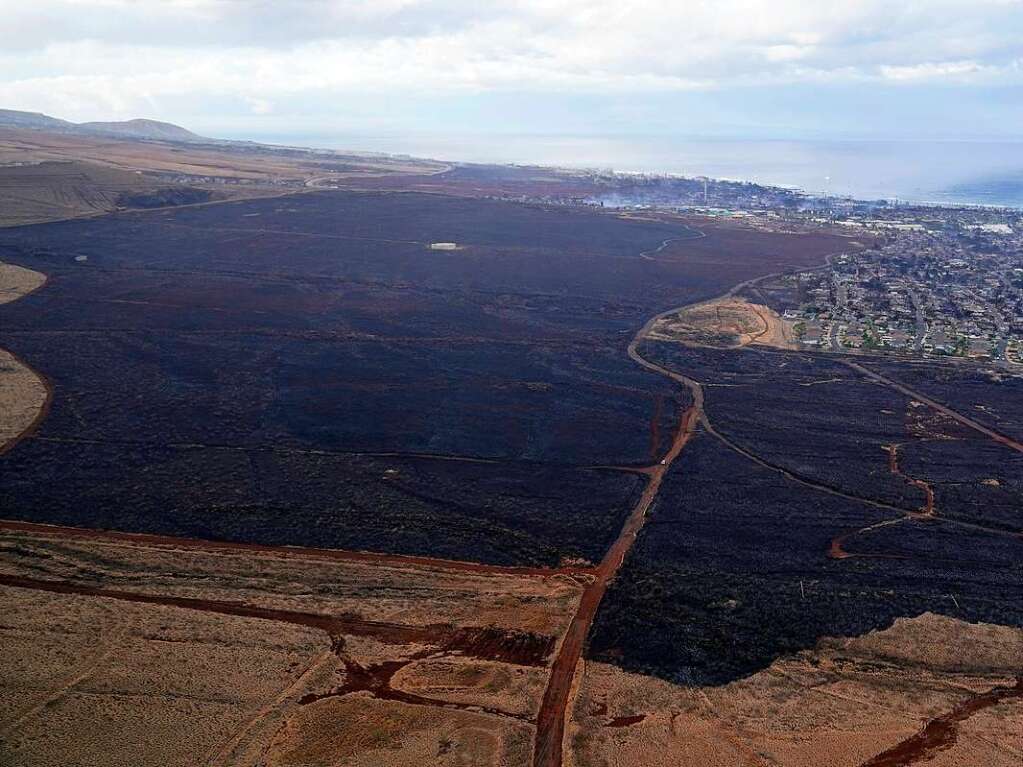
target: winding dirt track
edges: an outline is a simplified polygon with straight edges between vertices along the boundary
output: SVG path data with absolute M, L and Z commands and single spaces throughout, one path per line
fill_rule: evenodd
M 855 557 L 902 559 L 907 557 L 894 554 L 875 554 L 851 553 L 845 550 L 844 545 L 847 540 L 855 536 L 912 519 L 929 519 L 935 516 L 933 488 L 927 483 L 910 477 L 900 470 L 898 459 L 899 443 L 886 446 L 889 454 L 889 470 L 892 474 L 900 477 L 910 484 L 922 490 L 925 494 L 925 503 L 923 508 L 916 512 L 907 511 L 904 516 L 874 524 L 855 530 L 841 534 L 832 539 L 828 553 L 829 557 L 833 559 L 845 559 Z
M 686 226 L 690 231 L 690 235 L 683 235 L 665 239 L 657 248 L 651 250 L 640 252 L 639 257 L 645 260 L 652 261 L 658 260 L 654 257 L 663 251 L 667 248 L 674 242 L 700 239 L 707 237 L 706 233 L 687 225 Z
M 863 763 L 860 767 L 904 767 L 915 763 L 929 761 L 938 753 L 953 747 L 958 737 L 958 725 L 978 712 L 1006 701 L 1023 698 L 1023 676 L 1019 676 L 1013 686 L 999 686 L 972 696 L 948 712 L 929 721 L 919 732 Z
M 906 511 L 902 517 L 892 519 L 840 534 L 832 539 L 828 553 L 831 559 L 866 558 L 897 559 L 909 559 L 911 556 L 892 553 L 851 553 L 845 550 L 844 545 L 850 538 L 881 528 L 909 521 L 941 519 L 943 523 L 1023 541 L 1023 534 L 1015 532 L 954 519 L 939 518 L 935 506 L 934 491 L 929 483 L 909 476 L 901 470 L 898 460 L 898 452 L 900 444 L 887 445 L 890 472 L 924 492 L 925 500 L 923 507 L 916 511 Z
M 901 470 L 899 463 L 898 456 L 899 444 L 893 444 L 886 447 L 889 453 L 889 469 L 891 473 L 904 479 L 907 483 L 916 487 L 924 492 L 925 496 L 925 502 L 923 507 L 916 516 L 931 517 L 935 516 L 934 497 L 933 489 L 930 484 L 925 481 L 911 477 Z

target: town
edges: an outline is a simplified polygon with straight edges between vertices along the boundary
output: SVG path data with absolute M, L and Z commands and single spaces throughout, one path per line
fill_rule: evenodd
M 787 307 L 783 314 L 801 345 L 828 351 L 855 351 L 927 357 L 968 357 L 1023 365 L 1023 229 L 1004 223 L 975 223 L 970 215 L 951 216 L 954 209 L 943 209 L 939 227 L 929 223 L 900 223 L 896 229 L 884 220 L 861 221 L 854 224 L 886 233 L 882 245 L 858 254 L 835 256 L 824 269 L 805 272 L 786 278 L 797 305 Z
M 770 230 L 805 230 L 808 226 L 877 240 L 878 246 L 852 254 L 835 254 L 824 267 L 764 281 L 760 292 L 782 316 L 800 347 L 822 351 L 882 354 L 930 358 L 970 358 L 1023 366 L 1023 212 L 1011 208 L 917 204 L 886 200 L 868 201 L 807 195 L 796 190 L 702 179 L 611 175 L 598 180 L 615 190 L 586 202 L 604 207 L 654 210 L 728 218 L 754 228 Z

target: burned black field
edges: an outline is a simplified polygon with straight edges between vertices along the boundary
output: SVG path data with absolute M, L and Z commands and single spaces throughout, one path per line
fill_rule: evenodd
M 687 389 L 628 358 L 627 345 L 645 322 L 660 311 L 714 296 L 759 275 L 816 265 L 829 253 L 856 246 L 838 236 L 767 233 L 708 220 L 628 219 L 607 213 L 421 194 L 327 192 L 0 230 L 0 258 L 48 274 L 46 287 L 0 309 L 0 343 L 49 380 L 52 407 L 37 429 L 0 457 L 0 518 L 251 543 L 365 550 L 506 565 L 600 562 L 647 485 L 643 467 L 658 466 L 693 400 Z M 927 610 L 972 620 L 1023 625 L 1020 563 L 1023 456 L 836 359 L 782 352 L 702 350 L 646 341 L 641 357 L 700 382 L 706 420 L 668 471 L 637 542 L 604 598 L 590 641 L 590 656 L 692 684 L 720 684 L 763 668 L 779 655 L 812 646 L 820 636 L 853 636 Z M 1011 432 L 1016 420 L 1012 392 L 970 372 L 958 373 L 972 388 L 936 369 L 910 371 L 911 383 L 957 407 L 968 390 L 975 416 Z
M 765 234 L 711 224 L 703 236 L 680 221 L 632 220 L 601 213 L 420 194 L 322 192 L 282 198 L 128 214 L 0 231 L 0 259 L 46 273 L 50 281 L 41 291 L 0 309 L 0 347 L 11 350 L 51 382 L 52 409 L 34 434 L 0 457 L 0 516 L 31 521 L 264 543 L 340 547 L 508 564 L 555 564 L 565 559 L 599 560 L 641 490 L 643 478 L 628 469 L 655 463 L 667 448 L 687 397 L 670 380 L 636 366 L 625 354 L 626 343 L 651 314 L 712 295 L 749 276 L 811 264 L 848 244 L 839 237 Z M 435 242 L 456 243 L 456 250 L 431 249 Z
M 1023 455 L 832 359 L 795 353 L 694 349 L 668 343 L 646 343 L 643 356 L 702 383 L 708 422 L 671 468 L 638 542 L 602 605 L 591 640 L 590 656 L 689 684 L 723 684 L 767 667 L 777 656 L 813 647 L 822 636 L 855 636 L 890 625 L 895 618 L 931 611 L 967 620 L 1023 626 Z
M 1002 371 L 990 369 L 983 365 L 962 365 L 919 362 L 912 363 L 872 360 L 866 365 L 871 369 L 891 377 L 946 405 L 954 408 L 983 424 L 1019 441 L 1023 441 L 1023 378 L 1005 375 Z

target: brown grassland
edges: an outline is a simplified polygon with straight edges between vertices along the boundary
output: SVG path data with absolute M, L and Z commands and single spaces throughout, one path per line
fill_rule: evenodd
M 852 639 L 822 639 L 815 649 L 781 659 L 765 670 L 725 686 L 712 688 L 682 687 L 596 662 L 586 662 L 569 730 L 571 764 L 579 766 L 615 765 L 781 765 L 812 767 L 926 763 L 930 765 L 1016 765 L 1023 754 L 1023 699 L 1016 695 L 938 732 L 934 738 L 888 761 L 880 757 L 898 744 L 912 742 L 924 722 L 934 721 L 994 687 L 1015 691 L 1023 650 L 1023 630 L 966 622 L 926 613 L 914 619 L 899 619 L 891 628 Z
M 33 371 L 8 351 L 0 349 L 0 452 L 12 447 L 16 439 L 27 432 L 43 415 L 49 395 L 45 382 Z M 41 287 L 46 281 L 46 277 L 38 272 L 14 265 L 0 262 L 0 304 L 13 301 Z
M 535 719 L 552 659 L 590 576 L 467 573 L 450 567 L 308 559 L 301 550 L 207 551 L 93 536 L 72 540 L 57 530 L 11 528 L 0 534 L 0 598 L 5 665 L 0 682 L 0 760 L 9 765 L 524 765 L 530 762 Z M 911 761 L 874 760 L 991 689 L 1013 690 L 1023 651 L 1023 631 L 924 615 L 860 638 L 822 640 L 816 649 L 780 659 L 763 672 L 720 688 L 688 688 L 588 660 L 576 671 L 575 696 L 566 734 L 565 765 L 773 765 L 854 767 L 869 764 L 1016 765 L 1023 744 L 1005 736 L 1023 727 L 1023 698 L 1012 696 L 940 726 Z
M 369 155 L 347 155 L 228 143 L 190 144 L 111 137 L 75 135 L 34 130 L 0 127 L 0 226 L 12 226 L 102 214 L 121 208 L 121 194 L 149 192 L 186 185 L 210 192 L 213 201 L 278 195 L 298 190 L 415 173 L 425 177 L 448 167 L 434 162 Z
M 471 573 L 438 567 L 324 561 L 303 557 L 302 550 L 228 553 L 96 539 L 69 541 L 60 532 L 7 530 L 2 534 L 0 572 L 5 672 L 0 680 L 0 761 L 6 764 L 156 765 L 233 764 L 525 764 L 532 746 L 532 723 L 545 681 L 544 667 L 575 606 L 582 585 L 577 577 Z

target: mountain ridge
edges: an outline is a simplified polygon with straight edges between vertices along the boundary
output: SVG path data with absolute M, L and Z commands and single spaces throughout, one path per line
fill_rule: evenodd
M 207 141 L 211 140 L 172 123 L 143 118 L 138 118 L 122 121 L 98 121 L 75 123 L 50 116 L 43 113 L 4 109 L 0 109 L 0 127 L 26 128 L 34 130 L 44 130 L 83 135 L 103 135 L 137 139 L 188 142 Z

